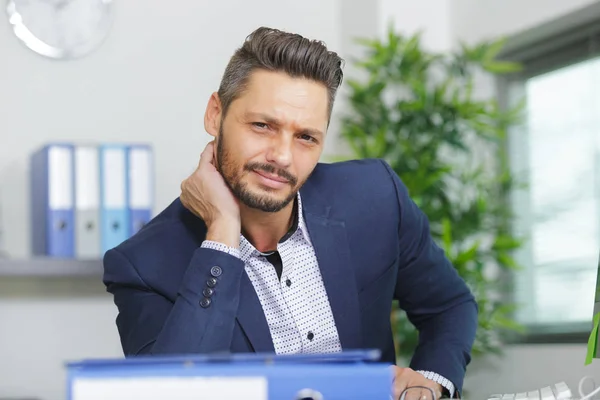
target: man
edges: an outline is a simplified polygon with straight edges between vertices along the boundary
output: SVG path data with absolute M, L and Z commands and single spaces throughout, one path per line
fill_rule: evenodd
M 407 387 L 424 386 L 449 396 L 459 397 L 477 325 L 476 303 L 467 286 L 431 238 L 426 217 L 410 199 L 407 189 L 386 163 L 376 159 L 329 164 L 319 164 L 336 92 L 342 81 L 342 60 L 321 43 L 273 29 L 261 28 L 251 34 L 230 60 L 217 93 L 210 96 L 204 118 L 205 129 L 215 139 L 204 148 L 196 171 L 181 184 L 181 196 L 134 237 L 106 253 L 104 281 L 119 310 L 117 323 L 125 355 L 230 352 L 322 353 L 364 348 L 380 348 L 383 361 L 396 364 L 390 324 L 391 301 L 397 299 L 420 333 L 420 341 L 409 368 L 395 367 L 394 389 L 396 397 Z

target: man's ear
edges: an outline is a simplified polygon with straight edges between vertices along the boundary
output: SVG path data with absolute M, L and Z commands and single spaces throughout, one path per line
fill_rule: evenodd
M 222 108 L 220 99 L 217 92 L 214 92 L 209 99 L 206 109 L 205 113 L 204 122 L 206 132 L 212 136 L 216 138 L 220 131 L 220 126 L 222 118 Z

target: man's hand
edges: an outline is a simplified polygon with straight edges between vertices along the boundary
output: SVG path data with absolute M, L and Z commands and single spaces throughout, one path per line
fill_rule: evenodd
M 426 378 L 421 374 L 409 368 L 401 368 L 396 366 L 392 366 L 394 374 L 393 387 L 393 399 L 398 400 L 405 389 L 413 387 L 424 387 L 431 388 L 436 397 L 432 399 L 430 390 L 424 389 L 420 390 L 417 388 L 413 389 L 408 392 L 405 400 L 440 400 L 443 389 L 441 385 L 434 381 Z
M 222 243 L 231 247 L 239 247 L 239 239 L 241 227 L 239 206 L 238 202 L 225 182 L 222 176 L 215 166 L 215 142 L 210 142 L 202 152 L 198 166 L 194 173 L 182 182 L 180 200 L 185 207 L 203 220 L 207 227 L 207 234 L 206 239 Z

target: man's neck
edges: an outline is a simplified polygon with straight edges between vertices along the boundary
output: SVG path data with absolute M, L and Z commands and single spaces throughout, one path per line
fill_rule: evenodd
M 274 213 L 268 213 L 258 210 L 249 208 L 244 205 L 240 205 L 240 210 L 242 225 L 242 233 L 247 240 L 259 251 L 264 252 L 275 250 L 279 241 L 288 231 L 293 223 L 295 205 L 295 201 L 291 201 L 285 208 L 278 212 Z

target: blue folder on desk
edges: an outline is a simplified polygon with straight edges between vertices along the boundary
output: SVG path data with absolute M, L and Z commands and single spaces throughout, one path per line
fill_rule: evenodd
M 90 360 L 68 364 L 67 385 L 67 400 L 115 400 L 148 399 L 189 400 L 195 399 L 212 400 L 242 399 L 247 400 L 293 400 L 297 399 L 348 400 L 352 399 L 389 400 L 392 380 L 392 375 L 388 365 L 376 362 L 379 358 L 379 351 L 353 351 L 331 354 L 302 355 L 244 354 L 201 355 L 170 357 L 137 357 L 115 360 Z

